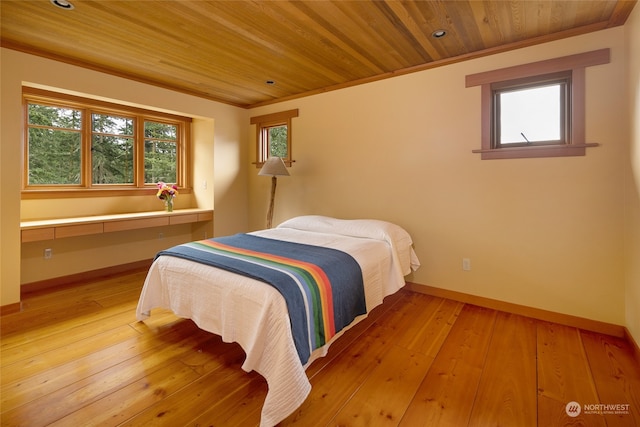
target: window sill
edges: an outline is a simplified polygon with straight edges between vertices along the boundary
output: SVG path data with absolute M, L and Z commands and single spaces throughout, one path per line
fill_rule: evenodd
M 146 196 L 155 195 L 159 189 L 155 187 L 137 188 L 113 188 L 95 189 L 79 188 L 75 189 L 71 188 L 61 189 L 50 188 L 42 189 L 22 189 L 21 196 L 21 200 L 42 199 L 71 198 L 106 197 L 141 196 Z M 193 189 L 189 188 L 178 187 L 180 194 L 190 194 Z
M 598 143 L 588 143 L 586 144 L 577 144 L 550 146 L 538 146 L 516 147 L 493 149 L 482 149 L 472 150 L 472 152 L 481 154 L 481 160 L 502 159 L 525 158 L 559 157 L 578 156 L 584 156 L 587 148 L 600 146 Z
M 154 227 L 210 221 L 213 219 L 213 210 L 194 208 L 174 210 L 170 213 L 161 211 L 157 212 L 145 212 L 82 217 L 29 221 L 24 221 L 20 223 L 22 243 L 104 233 Z

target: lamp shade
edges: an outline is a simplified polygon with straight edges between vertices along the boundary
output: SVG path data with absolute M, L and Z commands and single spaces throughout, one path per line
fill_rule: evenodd
M 258 175 L 269 176 L 289 176 L 289 173 L 283 160 L 279 157 L 269 157 L 263 165 Z

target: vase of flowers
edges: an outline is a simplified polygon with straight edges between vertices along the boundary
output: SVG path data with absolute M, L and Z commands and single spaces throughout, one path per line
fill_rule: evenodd
M 158 199 L 163 200 L 165 204 L 166 212 L 173 212 L 173 200 L 178 194 L 178 187 L 175 185 L 170 185 L 163 182 L 158 182 L 157 185 L 158 189 L 157 194 Z

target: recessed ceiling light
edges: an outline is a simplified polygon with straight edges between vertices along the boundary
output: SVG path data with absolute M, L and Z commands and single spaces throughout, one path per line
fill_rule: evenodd
M 447 34 L 445 30 L 440 29 L 432 32 L 432 37 L 437 38 L 441 38 L 445 36 Z
M 267 80 L 264 82 L 268 85 L 275 85 L 276 82 L 273 80 Z
M 67 10 L 71 10 L 75 8 L 74 7 L 69 1 L 65 0 L 50 0 L 52 4 L 59 8 Z

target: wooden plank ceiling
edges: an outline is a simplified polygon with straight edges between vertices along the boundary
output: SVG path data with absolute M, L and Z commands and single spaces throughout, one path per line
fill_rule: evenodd
M 488 54 L 625 24 L 636 0 L 573 1 L 559 0 L 484 1 L 478 0 L 439 1 L 361 0 L 259 1 L 149 0 L 70 0 L 74 9 L 56 7 L 50 0 L 1 0 L 1 46 L 47 57 L 237 106 L 251 107 L 389 77 Z M 434 38 L 431 33 L 441 29 L 447 32 L 446 37 Z

